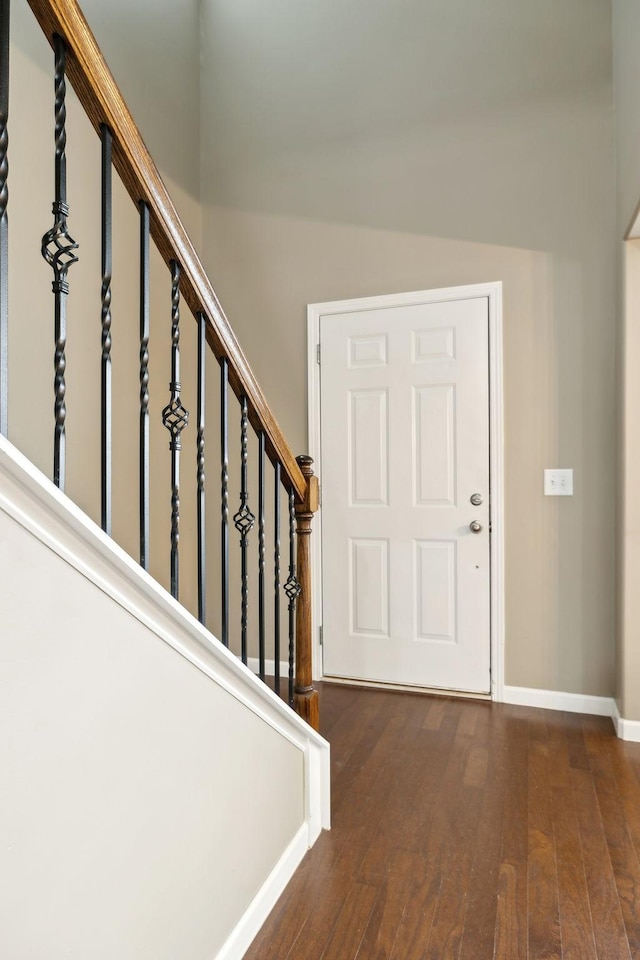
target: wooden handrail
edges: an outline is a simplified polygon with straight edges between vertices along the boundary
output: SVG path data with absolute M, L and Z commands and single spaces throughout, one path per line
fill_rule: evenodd
M 27 0 L 51 46 L 56 34 L 64 39 L 67 49 L 66 72 L 83 107 L 97 132 L 105 123 L 112 132 L 114 165 L 134 203 L 145 202 L 149 205 L 151 235 L 167 266 L 173 258 L 181 265 L 180 289 L 194 316 L 201 311 L 207 319 L 206 338 L 217 359 L 227 357 L 229 364 L 229 384 L 238 398 L 247 397 L 249 418 L 255 430 L 265 430 L 267 453 L 273 463 L 280 461 L 284 486 L 292 488 L 299 504 L 307 500 L 307 482 L 271 410 L 229 323 L 155 165 L 90 28 L 76 0 Z

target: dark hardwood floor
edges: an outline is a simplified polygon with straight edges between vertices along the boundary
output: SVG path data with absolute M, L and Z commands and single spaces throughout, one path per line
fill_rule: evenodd
M 640 745 L 619 742 L 608 719 L 479 702 L 325 685 L 321 691 L 322 730 L 332 747 L 332 831 L 323 834 L 302 864 L 246 956 L 246 960 L 557 960 L 640 960 Z

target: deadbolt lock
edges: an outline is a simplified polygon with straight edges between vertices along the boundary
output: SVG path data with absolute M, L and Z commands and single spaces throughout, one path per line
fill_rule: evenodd
M 479 493 L 475 493 L 470 497 L 470 501 L 472 505 L 477 506 L 481 505 L 483 501 L 482 495 Z

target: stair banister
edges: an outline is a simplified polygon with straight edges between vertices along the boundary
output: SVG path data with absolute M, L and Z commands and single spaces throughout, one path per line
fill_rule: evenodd
M 312 667 L 311 604 L 312 595 L 310 538 L 314 513 L 318 510 L 319 502 L 318 482 L 312 471 L 312 457 L 302 455 L 298 457 L 298 462 L 307 482 L 306 495 L 303 502 L 296 504 L 297 534 L 297 576 L 300 588 L 296 612 L 296 673 L 295 704 L 297 712 L 315 729 L 319 729 L 318 695 L 313 685 Z
M 221 365 L 223 397 L 226 383 L 241 404 L 244 442 L 248 423 L 256 432 L 260 446 L 260 488 L 254 504 L 259 538 L 260 676 L 265 676 L 264 619 L 265 592 L 264 455 L 268 456 L 275 468 L 275 481 L 289 492 L 291 520 L 290 541 L 293 563 L 287 583 L 280 583 L 279 537 L 280 507 L 275 508 L 275 593 L 274 622 L 279 632 L 278 585 L 288 594 L 290 618 L 289 700 L 303 717 L 318 729 L 318 697 L 312 682 L 311 578 L 310 541 L 312 518 L 318 504 L 317 483 L 309 456 L 296 459 L 272 412 L 242 350 L 88 24 L 76 0 L 27 0 L 42 30 L 63 64 L 61 74 L 69 79 L 96 132 L 103 140 L 103 166 L 112 162 L 141 217 L 141 565 L 148 567 L 148 400 L 145 345 L 148 341 L 148 236 L 152 238 L 173 277 L 174 343 L 173 367 L 178 361 L 178 308 L 180 300 L 187 306 L 198 325 L 199 362 L 198 409 L 198 489 L 199 617 L 204 622 L 204 423 L 204 367 L 201 350 L 205 340 Z M 110 340 L 110 300 L 111 240 L 110 207 L 107 203 L 108 225 L 103 224 L 103 395 L 110 397 Z M 222 523 L 223 527 L 222 640 L 227 643 L 229 587 L 224 557 L 228 549 L 231 510 L 225 480 L 226 420 L 222 426 Z M 175 440 L 172 503 L 172 594 L 178 597 L 178 490 L 177 455 L 181 441 Z M 103 482 L 103 529 L 111 523 L 110 475 Z M 243 658 L 246 662 L 246 582 L 243 578 Z M 110 450 L 110 402 L 109 398 L 102 447 Z M 6 270 L 0 249 L 0 297 L 6 297 Z M 0 395 L 0 427 L 6 433 L 6 401 Z M 279 692 L 279 639 L 273 642 L 277 657 L 276 688 Z M 179 403 L 179 383 L 172 383 L 172 402 Z M 0 393 L 6 392 L 6 375 L 0 369 Z M 110 179 L 103 180 L 104 195 L 110 201 Z M 0 206 L 0 235 L 7 221 Z M 247 534 L 236 521 L 245 549 Z M 251 530 L 255 518 L 249 510 L 247 521 Z M 295 652 L 291 643 L 295 620 Z M 0 363 L 7 360 L 3 350 Z M 0 330 L 0 341 L 7 333 Z

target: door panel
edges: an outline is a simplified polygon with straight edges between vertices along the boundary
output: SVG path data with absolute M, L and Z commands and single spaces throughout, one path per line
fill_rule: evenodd
M 488 299 L 480 297 L 321 316 L 321 402 L 324 673 L 328 675 L 488 693 L 490 660 Z M 480 493 L 483 503 L 476 508 L 469 501 L 473 493 Z M 470 521 L 479 521 L 481 532 L 471 532 Z
M 389 598 L 388 565 L 389 545 L 387 540 L 363 539 L 353 539 L 351 543 L 351 560 L 349 589 L 351 601 L 351 633 L 355 635 L 389 637 Z
M 456 643 L 456 608 L 457 604 L 456 547 L 455 541 L 416 541 L 415 571 L 416 581 L 414 589 L 416 604 L 416 635 L 418 639 Z
M 388 505 L 388 438 L 387 391 L 383 389 L 349 391 L 349 466 L 351 497 L 351 505 Z
M 416 454 L 414 459 L 416 479 L 415 488 L 415 505 L 453 505 L 455 501 L 455 385 L 450 384 L 414 387 L 414 447 Z

